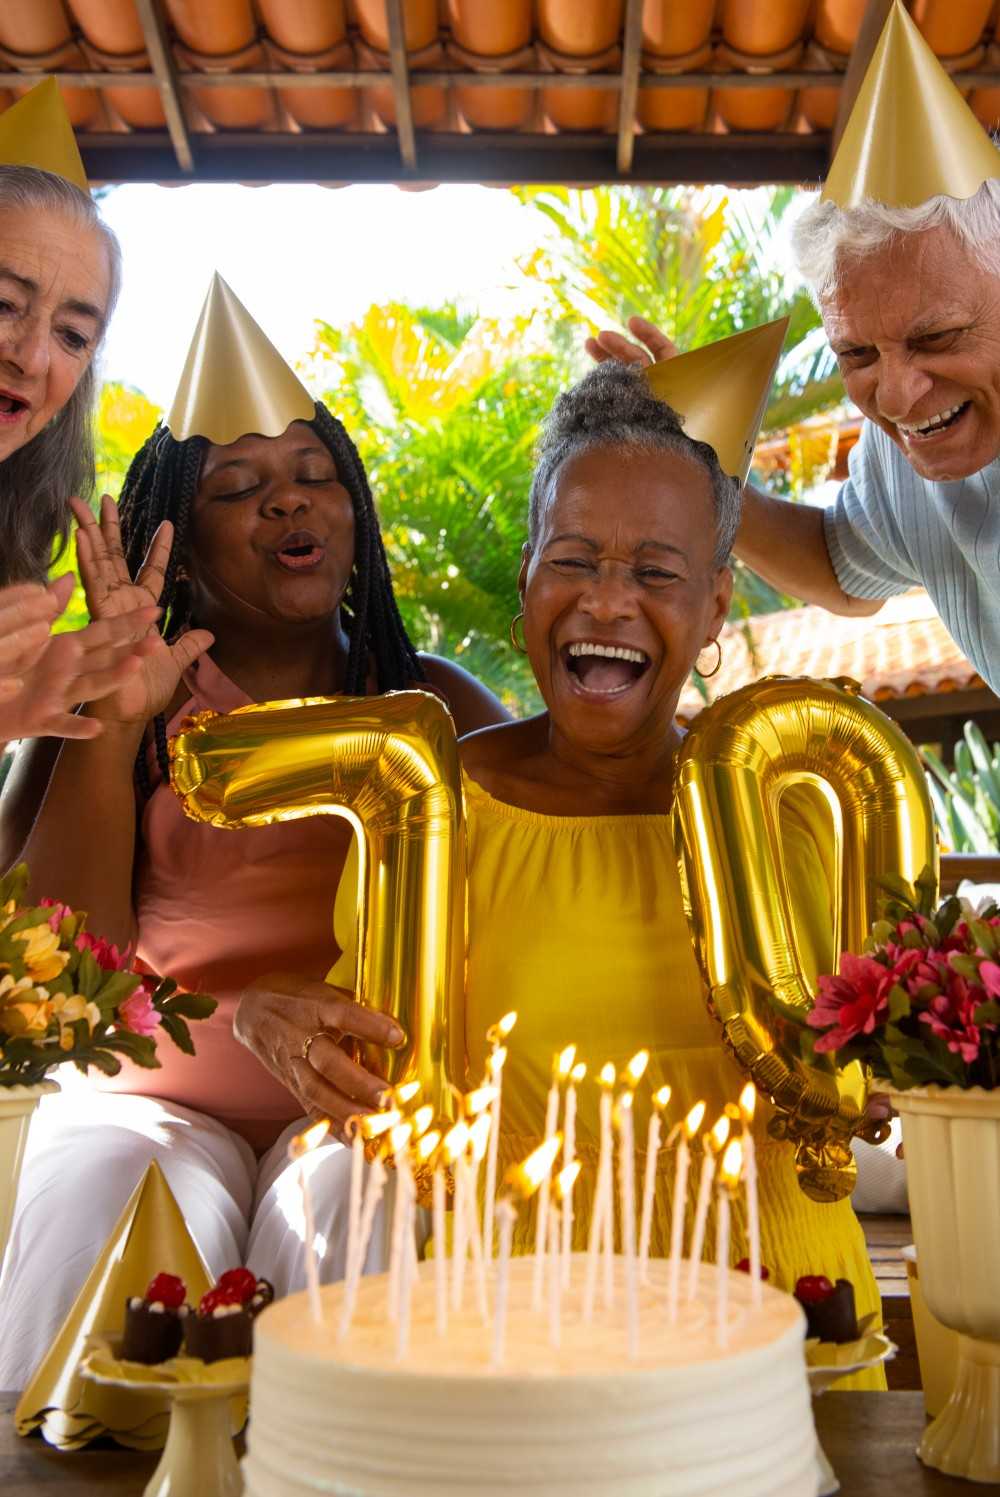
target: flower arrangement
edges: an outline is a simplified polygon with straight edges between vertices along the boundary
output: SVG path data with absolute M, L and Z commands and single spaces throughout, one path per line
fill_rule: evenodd
M 0 1088 L 38 1083 L 57 1065 L 71 1060 L 84 1073 L 91 1065 L 111 1076 L 121 1069 L 120 1055 L 144 1067 L 157 1068 L 156 1041 L 161 1029 L 184 1053 L 195 1053 L 187 1021 L 207 1018 L 216 1008 L 215 999 L 200 993 L 178 992 L 175 982 L 131 970 L 129 954 L 85 930 L 85 915 L 48 900 L 35 907 L 24 904 L 29 871 L 21 864 L 0 880 Z
M 842 953 L 839 975 L 820 976 L 816 1001 L 806 1020 L 818 1032 L 813 1047 L 817 1054 L 836 1053 L 839 1065 L 858 1058 L 899 1091 L 926 1085 L 996 1088 L 1000 1072 L 1000 912 L 992 901 L 977 911 L 953 895 L 935 907 L 936 881 L 928 868 L 912 887 L 899 878 L 881 882 L 888 895 L 883 917 L 875 923 L 861 955 Z

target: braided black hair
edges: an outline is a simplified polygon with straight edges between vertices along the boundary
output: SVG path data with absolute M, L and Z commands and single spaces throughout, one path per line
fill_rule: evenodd
M 310 425 L 333 456 L 339 480 L 350 496 L 354 515 L 354 564 L 341 608 L 350 643 L 343 690 L 348 694 L 362 695 L 366 693 L 369 658 L 373 658 L 378 692 L 406 688 L 426 677 L 403 623 L 395 596 L 371 490 L 361 457 L 343 425 L 320 403 Z M 136 576 L 157 528 L 163 520 L 172 520 L 175 532 L 160 602 L 163 614 L 159 627 L 165 637 L 173 639 L 193 625 L 191 586 L 179 571 L 187 549 L 193 505 L 208 441 L 198 436 L 178 442 L 166 428 L 158 427 L 132 460 L 121 492 L 119 514 L 125 558 L 131 575 Z M 159 713 L 153 723 L 156 759 L 165 780 L 170 777 L 165 716 Z M 148 799 L 151 789 L 144 745 L 137 758 L 136 773 L 141 791 Z

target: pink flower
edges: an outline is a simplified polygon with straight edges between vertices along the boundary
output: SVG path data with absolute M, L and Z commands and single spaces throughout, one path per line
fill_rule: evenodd
M 58 933 L 60 925 L 64 919 L 73 915 L 73 911 L 67 905 L 48 898 L 44 898 L 40 900 L 41 907 L 50 907 L 53 912 L 49 920 L 49 926 L 52 931 Z
M 121 1004 L 118 1011 L 118 1022 L 127 1030 L 135 1034 L 148 1037 L 154 1035 L 161 1022 L 160 1016 L 153 1005 L 151 993 L 141 985 L 130 997 Z
M 127 970 L 129 963 L 129 949 L 122 954 L 117 946 L 102 938 L 95 937 L 85 930 L 78 934 L 75 944 L 78 950 L 89 950 L 100 968 L 106 971 Z
M 991 997 L 1000 997 L 1000 965 L 990 961 L 983 961 L 979 968 L 979 975 L 987 994 Z
M 876 1026 L 876 1020 L 888 1009 L 888 994 L 895 980 L 893 972 L 872 958 L 842 953 L 839 976 L 821 976 L 819 980 L 819 995 L 807 1018 L 810 1027 L 830 1029 L 815 1042 L 816 1053 L 838 1050 L 858 1034 L 870 1034 Z
M 984 988 L 971 982 L 947 967 L 942 973 L 942 992 L 931 1000 L 926 1008 L 918 1016 L 921 1021 L 927 1024 L 938 1038 L 944 1041 L 951 1052 L 959 1054 L 965 1063 L 972 1064 L 978 1059 L 982 1045 L 982 1028 L 992 1029 L 996 1026 L 979 1026 L 974 1021 L 975 1009 L 985 1000 Z

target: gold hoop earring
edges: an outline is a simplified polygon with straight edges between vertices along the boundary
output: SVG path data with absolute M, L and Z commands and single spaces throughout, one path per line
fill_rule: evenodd
M 519 653 L 527 654 L 526 646 L 518 641 L 516 627 L 518 622 L 524 618 L 523 610 L 516 615 L 512 619 L 509 633 L 512 646 Z
M 698 673 L 704 681 L 712 678 L 719 673 L 722 663 L 722 649 L 717 637 L 708 643 L 714 644 L 718 653 L 717 663 L 713 669 L 707 672 L 696 666 Z

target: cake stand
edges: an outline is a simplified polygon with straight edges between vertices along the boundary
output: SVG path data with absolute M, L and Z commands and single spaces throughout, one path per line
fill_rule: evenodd
M 158 1466 L 144 1490 L 144 1497 L 240 1497 L 244 1484 L 233 1447 L 229 1400 L 249 1390 L 250 1358 L 234 1358 L 207 1364 L 188 1358 L 177 1358 L 153 1367 L 117 1359 L 112 1344 L 91 1350 L 80 1366 L 82 1375 L 103 1386 L 161 1394 L 171 1400 L 171 1417 L 167 1439 Z
M 897 1348 L 884 1333 L 871 1329 L 876 1317 L 873 1313 L 859 1321 L 860 1339 L 842 1345 L 813 1339 L 806 1342 L 807 1370 L 812 1396 L 817 1397 L 842 1378 L 878 1365 L 894 1358 Z M 840 1484 L 817 1438 L 816 1453 L 818 1482 L 817 1497 L 830 1497 L 840 1491 Z

